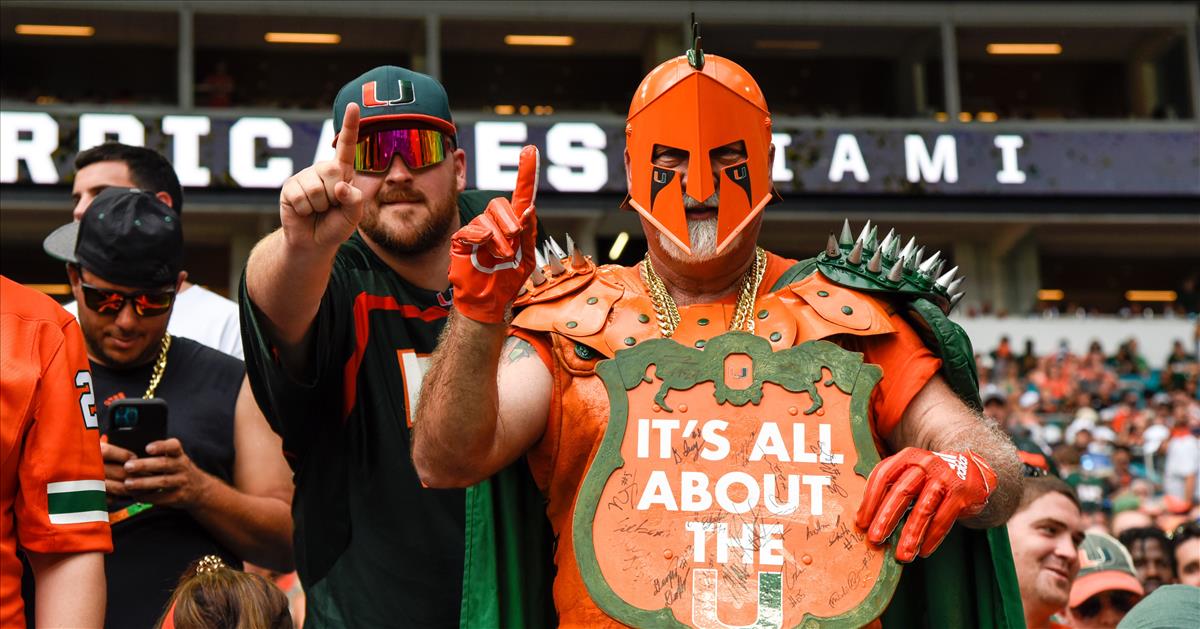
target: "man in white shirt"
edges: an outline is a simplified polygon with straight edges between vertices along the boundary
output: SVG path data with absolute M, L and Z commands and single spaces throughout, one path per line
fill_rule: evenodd
M 72 191 L 75 221 L 79 221 L 96 195 L 108 187 L 139 188 L 148 191 L 182 215 L 183 196 L 181 186 L 171 164 L 164 156 L 150 149 L 110 141 L 78 153 L 74 163 L 76 170 Z M 174 309 L 168 324 L 168 331 L 171 335 L 186 337 L 243 360 L 238 307 L 236 303 L 198 285 L 185 281 L 176 299 Z M 71 301 L 63 307 L 78 318 L 77 304 Z

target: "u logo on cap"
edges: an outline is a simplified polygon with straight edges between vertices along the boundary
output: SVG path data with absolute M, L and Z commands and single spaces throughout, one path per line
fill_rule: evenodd
M 377 81 L 371 81 L 362 85 L 362 103 L 364 107 L 375 107 L 401 105 L 411 103 L 415 101 L 415 93 L 411 81 L 401 79 L 397 81 L 399 90 L 399 97 L 395 99 L 384 101 L 378 100 L 377 95 Z

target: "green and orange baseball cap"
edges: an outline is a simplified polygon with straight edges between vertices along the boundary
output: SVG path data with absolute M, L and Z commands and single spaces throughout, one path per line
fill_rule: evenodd
M 1091 597 L 1102 592 L 1115 590 L 1132 592 L 1140 596 L 1144 595 L 1144 589 L 1138 578 L 1130 553 L 1117 539 L 1102 533 L 1088 532 L 1078 550 L 1080 569 L 1070 591 L 1069 606 L 1073 608 L 1078 606 Z
M 351 103 L 356 103 L 360 110 L 360 128 L 379 123 L 393 121 L 409 121 L 429 126 L 451 136 L 456 136 L 456 127 L 453 121 L 446 92 L 442 85 L 430 76 L 395 66 L 381 66 L 370 70 L 346 84 L 338 93 L 333 107 L 333 120 L 335 131 L 340 131 L 346 108 Z

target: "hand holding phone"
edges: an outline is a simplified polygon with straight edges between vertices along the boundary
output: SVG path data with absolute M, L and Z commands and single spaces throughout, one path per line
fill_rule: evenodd
M 108 408 L 109 424 L 107 435 L 109 444 L 128 450 L 138 457 L 147 456 L 146 447 L 151 442 L 167 439 L 168 406 L 165 401 L 157 398 L 145 399 L 134 399 L 128 398 L 114 401 Z

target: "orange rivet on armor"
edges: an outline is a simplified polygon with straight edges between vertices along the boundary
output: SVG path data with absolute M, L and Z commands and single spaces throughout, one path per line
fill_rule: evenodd
M 653 405 L 652 406 L 652 410 L 657 413 L 662 411 L 662 409 L 659 405 L 655 404 Z
M 679 404 L 678 408 L 680 412 L 687 412 L 688 408 L 689 407 L 685 404 Z
M 823 408 L 817 410 L 816 413 L 818 416 L 822 416 L 825 414 L 825 410 Z
M 788 414 L 794 416 L 798 414 L 798 410 L 796 406 L 792 406 L 787 409 Z
M 669 560 L 673 558 L 673 553 L 670 549 L 666 549 L 663 553 L 664 558 Z
M 809 565 L 813 562 L 813 559 L 811 555 L 806 554 L 802 556 L 801 560 L 804 564 Z

